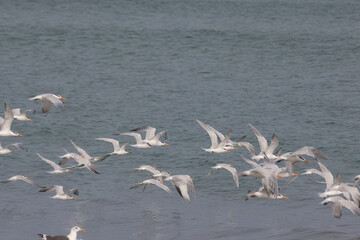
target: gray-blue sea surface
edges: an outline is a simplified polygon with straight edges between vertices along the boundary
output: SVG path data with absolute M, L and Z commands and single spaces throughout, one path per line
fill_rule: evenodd
M 201 149 L 211 146 L 209 136 L 195 120 L 199 119 L 224 133 L 231 129 L 234 141 L 245 134 L 259 152 L 257 141 L 247 123 L 254 124 L 268 140 L 274 132 L 278 135 L 283 152 L 293 151 L 303 146 L 313 146 L 325 153 L 330 160 L 323 163 L 335 174 L 341 172 L 344 182 L 351 182 L 354 176 L 360 174 L 359 140 L 360 132 L 360 67 L 360 2 L 353 0 L 295 0 L 291 1 L 277 0 L 204 0 L 190 1 L 186 0 L 56 1 L 33 0 L 29 1 L 0 1 L 0 104 L 8 103 L 11 108 L 36 109 L 38 113 L 29 115 L 33 122 L 13 121 L 12 129 L 24 135 L 23 137 L 0 137 L 2 146 L 20 141 L 28 147 L 28 152 L 19 151 L 6 155 L 0 155 L 0 181 L 18 174 L 27 176 L 40 185 L 63 185 L 66 190 L 77 186 L 80 196 L 75 200 L 62 201 L 50 198 L 53 193 L 39 193 L 37 187 L 21 182 L 0 184 L 0 240 L 37 239 L 36 232 L 54 235 L 67 234 L 72 226 L 77 225 L 86 229 L 77 236 L 83 240 L 154 239 L 227 239 L 359 239 L 359 217 L 344 209 L 342 219 L 333 218 L 331 206 L 322 206 L 318 193 L 325 190 L 325 185 L 313 181 L 323 181 L 317 176 L 301 176 L 288 185 L 288 179 L 279 179 L 280 192 L 289 198 L 279 200 L 245 199 L 248 190 L 257 190 L 261 185 L 261 180 L 243 177 L 238 190 L 229 172 L 220 169 L 207 176 L 210 169 L 217 163 L 230 163 L 241 172 L 251 167 L 240 158 L 240 153 L 250 156 L 244 147 L 221 154 L 209 154 Z M 69 138 L 93 156 L 101 156 L 113 150 L 111 144 L 94 139 L 100 137 L 111 137 L 124 143 L 134 138 L 116 134 L 141 126 L 151 126 L 168 131 L 168 146 L 140 149 L 126 147 L 132 154 L 121 156 L 112 156 L 94 166 L 101 173 L 97 176 L 86 169 L 74 169 L 69 173 L 53 175 L 47 173 L 52 168 L 37 157 L 36 153 L 57 162 L 64 150 L 74 151 Z M 194 178 L 196 197 L 189 203 L 179 196 L 169 182 L 165 182 L 174 192 L 173 196 L 152 185 L 145 191 L 128 189 L 133 185 L 151 177 L 149 173 L 139 172 L 131 175 L 133 169 L 146 163 L 173 174 L 187 174 Z M 64 96 L 65 111 L 53 108 L 45 118 L 42 114 L 40 102 L 28 101 L 29 97 L 48 92 Z M 319 168 L 314 158 L 311 162 L 302 164 L 294 172 L 299 173 L 308 168 Z

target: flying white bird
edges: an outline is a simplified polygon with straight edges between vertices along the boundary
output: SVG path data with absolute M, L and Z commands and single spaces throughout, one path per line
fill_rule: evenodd
M 108 142 L 112 143 L 114 149 L 113 152 L 110 153 L 106 155 L 112 156 L 113 155 L 119 155 L 130 154 L 130 152 L 127 152 L 125 149 L 129 142 L 125 143 L 124 144 L 120 146 L 119 141 L 115 139 L 109 138 L 96 138 L 96 140 L 99 140 Z
M 309 161 L 301 157 L 301 155 L 304 155 L 316 158 L 317 159 L 321 159 L 328 160 L 328 158 L 325 154 L 313 147 L 309 146 L 305 146 L 299 149 L 294 152 L 288 152 L 281 155 L 276 159 L 275 158 L 275 162 L 278 162 L 283 160 L 295 163 L 296 162 L 306 162 L 310 163 Z
M 51 198 L 63 200 L 75 199 L 77 198 L 70 195 L 73 194 L 79 196 L 79 193 L 77 188 L 74 188 L 69 190 L 65 192 L 64 193 L 63 186 L 58 185 L 54 185 L 54 186 L 45 187 L 38 191 L 40 192 L 44 192 L 51 191 L 55 190 L 56 191 L 56 195 L 52 196 Z
M 212 168 L 208 174 L 208 177 L 214 170 L 219 169 L 225 169 L 230 172 L 233 176 L 233 178 L 236 184 L 236 187 L 239 188 L 239 183 L 238 174 L 236 168 L 235 168 L 230 164 L 220 163 L 216 165 L 212 167 Z
M 4 103 L 5 109 L 5 118 L 3 121 L 1 117 L 1 119 L 0 136 L 24 136 L 20 134 L 12 131 L 11 128 L 12 123 L 14 119 L 14 116 L 12 111 L 8 104 Z
M 201 127 L 205 130 L 206 130 L 209 135 L 211 141 L 211 145 L 210 148 L 203 148 L 204 151 L 211 153 L 219 153 L 230 152 L 229 150 L 225 148 L 225 145 L 228 143 L 231 136 L 231 131 L 229 131 L 224 139 L 219 142 L 218 141 L 218 136 L 212 127 L 198 120 L 197 121 Z
M 67 152 L 65 155 L 61 156 L 60 155 L 61 160 L 59 163 L 59 165 L 63 165 L 64 164 L 70 159 L 76 160 L 75 161 L 79 164 L 77 165 L 72 167 L 86 167 L 86 168 L 94 173 L 99 174 L 94 167 L 94 166 L 91 162 L 92 159 L 96 162 L 97 158 L 92 158 L 88 155 L 84 150 L 84 153 L 86 153 L 86 156 L 77 154 L 78 153 L 71 153 Z M 76 147 L 77 145 L 71 141 Z M 83 149 L 79 148 L 79 149 L 80 151 Z
M 20 108 L 14 108 L 16 109 L 12 109 L 13 113 L 14 119 L 16 119 L 20 121 L 30 121 L 31 123 L 32 119 L 29 118 L 28 119 L 27 114 L 34 111 L 32 110 L 27 110 L 22 113 L 20 112 Z
M 354 214 L 360 216 L 360 210 L 358 206 L 357 206 L 352 202 L 339 196 L 332 196 L 334 197 L 329 197 L 320 203 L 324 205 L 325 205 L 329 204 L 333 209 L 333 216 L 337 218 L 340 218 L 342 215 L 342 207 L 344 207 L 348 209 Z
M 189 175 L 175 175 L 165 178 L 165 181 L 171 181 L 174 186 L 181 197 L 185 199 L 185 200 L 189 202 L 191 201 L 190 198 L 189 193 L 190 193 L 194 196 L 196 195 L 195 190 L 195 188 L 192 179 Z
M 253 125 L 249 123 L 249 125 L 251 129 L 255 135 L 257 137 L 260 149 L 260 153 L 256 155 L 256 153 L 252 145 L 249 145 L 249 143 L 245 144 L 243 142 L 243 145 L 245 145 L 252 155 L 252 159 L 257 160 L 263 159 L 265 154 L 271 161 L 279 157 L 274 154 L 275 149 L 279 146 L 279 142 L 278 138 L 276 134 L 273 134 L 270 145 L 268 145 L 268 143 L 266 139 Z
M 64 109 L 64 106 L 60 99 L 66 99 L 66 98 L 59 95 L 51 94 L 52 93 L 48 93 L 39 95 L 36 96 L 28 99 L 31 100 L 40 100 L 42 103 L 42 111 L 45 116 L 47 115 L 53 104 L 56 108 Z
M 131 146 L 133 147 L 140 148 L 152 148 L 151 144 L 149 144 L 144 138 L 143 140 L 141 134 L 133 132 L 127 132 L 125 133 L 120 133 L 120 135 L 124 135 L 131 136 L 135 138 L 136 144 L 132 144 Z
M 358 176 L 355 176 L 353 180 L 354 180 L 353 186 L 357 186 L 360 180 L 360 175 L 356 175 Z
M 16 175 L 6 180 L 0 182 L 3 183 L 7 183 L 17 181 L 23 181 L 32 185 L 43 188 L 43 187 L 35 183 L 31 180 L 29 179 L 31 178 L 27 177 L 20 175 Z
M 7 154 L 12 152 L 16 152 L 14 150 L 10 149 L 11 146 L 18 147 L 16 148 L 21 149 L 27 152 L 28 151 L 26 147 L 21 143 L 15 143 L 5 146 L 7 147 L 2 147 L 0 142 L 0 155 Z
M 70 171 L 71 171 L 71 169 L 63 168 L 54 162 L 50 160 L 45 158 L 38 153 L 35 154 L 39 155 L 37 156 L 47 163 L 53 167 L 55 169 L 52 171 L 47 172 L 53 174 L 64 173 Z
M 241 173 L 241 176 L 249 176 L 262 179 L 262 184 L 264 189 L 258 190 L 261 192 L 265 191 L 268 195 L 269 197 L 273 197 L 275 198 L 280 195 L 279 190 L 278 184 L 277 177 L 282 177 L 282 176 L 278 174 L 282 171 L 282 169 L 272 162 L 265 156 L 264 160 L 264 164 L 261 165 L 256 162 L 250 160 L 245 158 L 243 155 L 241 155 L 243 159 L 253 167 L 252 169 L 245 171 Z
M 146 131 L 144 141 L 151 145 L 152 146 L 159 146 L 168 145 L 170 144 L 160 141 L 160 137 L 162 137 L 165 139 L 167 139 L 167 131 L 162 131 L 156 134 L 155 135 L 156 129 L 156 128 L 148 126 L 146 127 L 141 127 L 130 130 L 133 131 Z
M 170 193 L 171 193 L 171 190 L 165 185 L 164 185 L 162 181 L 159 181 L 155 179 L 150 179 L 146 180 L 135 185 L 129 188 L 132 189 L 136 189 L 142 186 L 144 186 L 143 190 L 141 191 L 143 191 L 150 185 L 155 185 L 167 192 Z
M 258 191 L 254 192 L 248 191 L 247 195 L 246 200 L 248 200 L 254 197 L 256 197 L 264 199 L 287 199 L 289 198 L 279 193 L 277 195 L 273 194 L 269 194 L 268 191 L 265 190 L 264 186 L 261 186 Z

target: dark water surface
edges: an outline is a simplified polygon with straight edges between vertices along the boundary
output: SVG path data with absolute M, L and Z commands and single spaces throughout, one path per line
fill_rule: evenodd
M 301 176 L 288 185 L 286 179 L 279 179 L 280 191 L 290 199 L 278 200 L 245 199 L 248 189 L 257 190 L 261 181 L 247 178 L 240 178 L 240 188 L 236 189 L 230 174 L 224 170 L 217 170 L 207 177 L 210 167 L 220 162 L 231 163 L 241 172 L 251 168 L 240 158 L 239 153 L 248 154 L 243 148 L 222 154 L 208 154 L 201 149 L 210 146 L 209 136 L 194 120 L 199 119 L 225 133 L 231 128 L 234 140 L 244 135 L 258 148 L 256 140 L 247 123 L 253 123 L 269 140 L 273 133 L 278 134 L 283 152 L 292 151 L 306 145 L 314 146 L 328 155 L 331 161 L 324 163 L 334 174 L 341 172 L 345 182 L 350 182 L 354 176 L 360 174 L 359 142 L 360 130 L 360 67 L 360 1 L 297 0 L 291 1 L 218 1 L 212 0 L 184 1 L 168 0 L 138 1 L 0 1 L 0 100 L 15 108 L 40 110 L 40 103 L 28 101 L 30 97 L 46 92 L 56 93 L 66 97 L 64 112 L 53 108 L 46 118 L 39 114 L 30 115 L 34 122 L 14 122 L 12 128 L 24 137 L 0 137 L 2 146 L 20 141 L 28 147 L 29 152 L 16 151 L 10 155 L 0 155 L 0 177 L 6 179 L 17 174 L 28 176 L 38 183 L 45 185 L 63 184 L 65 189 L 78 187 L 81 195 L 76 201 L 51 200 L 52 193 L 39 193 L 35 187 L 22 182 L 0 184 L 0 238 L 6 240 L 36 240 L 36 233 L 65 234 L 76 224 L 86 229 L 77 236 L 83 240 L 154 239 L 358 239 L 360 219 L 345 209 L 341 219 L 333 219 L 331 207 L 320 205 L 318 194 L 326 187 L 311 180 L 322 180 L 315 176 Z M 101 175 L 96 175 L 83 168 L 65 174 L 53 175 L 45 173 L 52 168 L 37 157 L 36 152 L 56 162 L 64 152 L 62 148 L 73 151 L 69 138 L 94 156 L 100 156 L 112 150 L 111 143 L 96 141 L 97 137 L 117 138 L 122 144 L 132 138 L 115 134 L 148 125 L 168 131 L 170 145 L 151 149 L 137 149 L 129 147 L 130 155 L 113 157 L 95 165 Z M 172 196 L 153 186 L 144 192 L 128 189 L 133 185 L 150 177 L 148 173 L 140 172 L 130 176 L 131 170 L 143 164 L 149 164 L 174 174 L 188 174 L 193 177 L 197 195 L 190 204 L 176 195 Z M 313 163 L 300 165 L 296 172 L 300 172 L 307 168 L 318 168 L 315 160 L 309 159 Z

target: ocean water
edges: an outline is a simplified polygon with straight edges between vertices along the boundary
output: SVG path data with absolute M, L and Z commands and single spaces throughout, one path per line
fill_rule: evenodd
M 210 147 L 209 135 L 196 123 L 197 118 L 224 133 L 232 129 L 232 139 L 236 140 L 243 136 L 259 150 L 256 139 L 247 123 L 253 124 L 268 140 L 274 132 L 278 135 L 283 152 L 293 151 L 305 145 L 313 146 L 325 153 L 330 160 L 323 163 L 335 174 L 340 172 L 345 182 L 351 182 L 353 177 L 359 174 L 360 98 L 359 64 L 360 54 L 360 1 L 305 0 L 283 1 L 200 0 L 194 1 L 161 0 L 145 1 L 52 1 L 34 0 L 30 1 L 0 1 L 0 104 L 7 103 L 13 108 L 41 110 L 40 104 L 27 99 L 42 93 L 56 93 L 68 98 L 64 102 L 65 110 L 52 109 L 46 118 L 41 113 L 28 115 L 34 122 L 13 122 L 12 129 L 24 135 L 23 137 L 0 137 L 2 146 L 20 141 L 28 147 L 28 153 L 18 150 L 12 154 L 0 156 L 0 180 L 19 174 L 31 177 L 36 183 L 44 185 L 63 185 L 66 190 L 77 186 L 80 193 L 78 200 L 66 201 L 51 199 L 52 193 L 39 193 L 37 188 L 22 182 L 0 184 L 0 240 L 37 239 L 36 233 L 44 233 L 52 235 L 67 234 L 72 226 L 77 225 L 86 229 L 77 236 L 83 240 L 154 239 L 222 239 L 359 239 L 359 218 L 345 209 L 341 219 L 333 218 L 331 207 L 322 205 L 318 193 L 324 190 L 326 186 L 313 182 L 321 179 L 316 176 L 301 176 L 288 185 L 286 179 L 279 179 L 280 192 L 289 198 L 278 200 L 245 199 L 248 190 L 257 190 L 261 184 L 257 179 L 240 178 L 240 188 L 236 188 L 229 172 L 220 169 L 207 176 L 210 169 L 217 163 L 231 163 L 241 172 L 251 167 L 240 158 L 240 154 L 249 155 L 243 148 L 220 154 L 210 154 L 200 149 Z M 151 126 L 168 131 L 168 146 L 146 149 L 126 148 L 132 153 L 125 156 L 113 156 L 95 165 L 100 174 L 93 174 L 85 169 L 77 169 L 65 174 L 53 175 L 46 173 L 52 168 L 37 157 L 36 152 L 56 162 L 66 150 L 73 151 L 69 138 L 93 156 L 101 156 L 113 150 L 111 144 L 94 139 L 100 137 L 117 138 L 121 144 L 134 139 L 116 134 L 141 126 Z M 194 178 L 196 195 L 189 204 L 174 191 L 174 197 L 152 185 L 145 191 L 128 189 L 133 185 L 151 177 L 149 173 L 139 172 L 131 175 L 132 170 L 143 164 L 149 164 L 173 174 L 187 174 Z M 311 164 L 301 164 L 295 172 L 318 167 L 314 159 L 309 158 Z

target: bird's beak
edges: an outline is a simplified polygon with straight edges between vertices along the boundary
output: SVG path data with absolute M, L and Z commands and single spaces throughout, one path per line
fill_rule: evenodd
M 298 176 L 299 175 L 295 173 L 291 174 L 294 176 Z
M 76 199 L 76 197 L 72 197 L 71 199 Z
M 130 154 L 130 152 L 127 152 L 127 154 Z
M 93 164 L 91 164 L 91 166 L 96 166 Z
M 30 119 L 28 121 L 32 122 L 34 120 Z
M 289 198 L 285 196 L 283 196 L 280 198 L 287 199 Z
M 85 156 L 80 156 L 83 158 L 85 158 Z
M 277 176 L 278 178 L 282 178 L 282 176 L 278 175 Z
M 158 168 L 153 168 L 156 170 Z
M 231 164 L 229 164 L 229 166 L 234 166 Z
M 304 162 L 311 163 L 311 162 L 307 160 L 303 160 L 306 161 Z
M 18 133 L 17 136 L 23 136 L 23 135 Z
M 236 147 L 233 149 L 238 149 Z
M 165 183 L 162 181 L 160 181 L 160 183 Z
M 170 145 L 168 143 L 164 143 L 164 145 Z
M 62 97 L 59 98 L 62 99 L 66 99 L 68 98 Z
M 10 150 L 11 152 L 15 152 L 15 150 Z
M 26 177 L 28 179 L 31 177 Z
M 67 171 L 73 171 L 71 169 L 67 169 Z
M 86 231 L 84 229 L 80 229 L 80 231 Z
M 169 173 L 170 176 L 174 174 L 170 173 Z
M 226 152 L 230 152 L 230 150 L 226 150 Z

